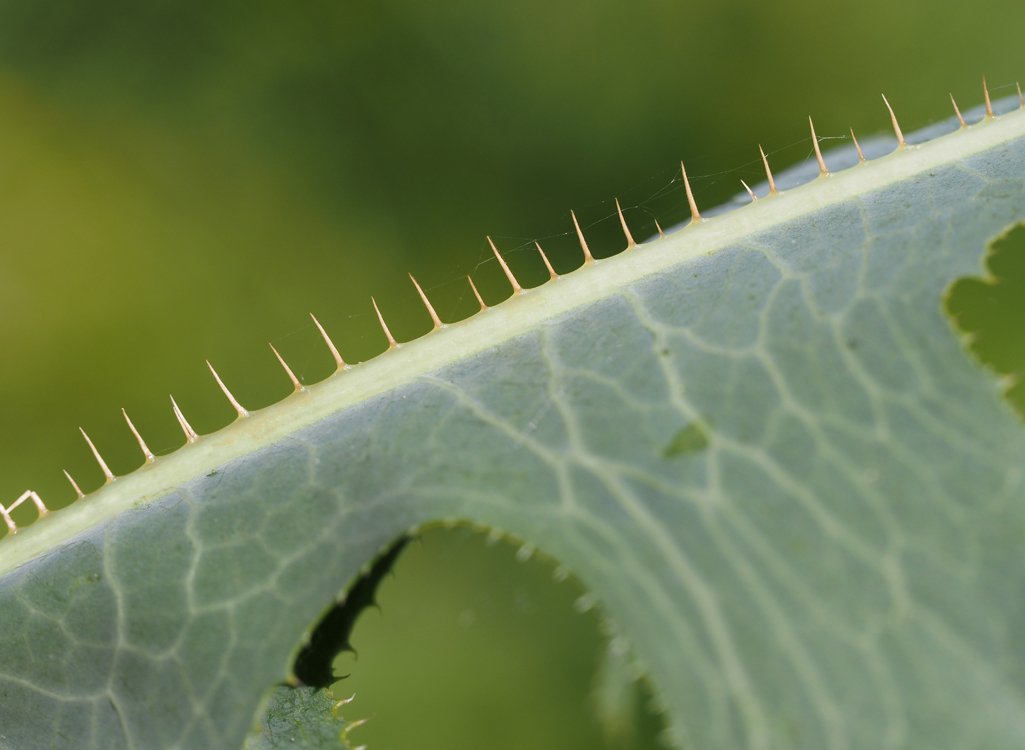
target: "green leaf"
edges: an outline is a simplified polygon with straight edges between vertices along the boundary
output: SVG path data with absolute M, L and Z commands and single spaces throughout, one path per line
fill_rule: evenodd
M 956 278 L 977 272 L 987 243 L 1025 214 L 1025 114 L 1015 112 L 844 171 L 678 232 L 573 274 L 310 388 L 148 466 L 26 529 L 0 544 L 0 739 L 8 747 L 240 747 L 267 686 L 282 680 L 316 618 L 391 542 L 428 523 L 460 520 L 508 531 L 560 560 L 592 590 L 648 672 L 681 746 L 704 748 L 1017 748 L 1025 745 L 1025 560 L 1025 433 L 991 376 L 968 355 L 941 311 L 942 296 Z

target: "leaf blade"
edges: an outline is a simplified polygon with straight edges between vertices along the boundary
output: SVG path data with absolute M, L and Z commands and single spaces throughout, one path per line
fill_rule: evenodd
M 706 747 L 962 747 L 984 739 L 992 747 L 1016 747 L 1025 739 L 1023 659 L 1012 637 L 1024 622 L 1014 594 L 1023 588 L 1023 432 L 987 374 L 966 356 L 939 309 L 944 290 L 955 277 L 976 271 L 987 240 L 1022 215 L 1022 117 L 985 124 L 978 141 L 926 159 L 928 147 L 888 157 L 868 192 L 841 173 L 803 193 L 802 205 L 781 204 L 703 223 L 672 244 L 637 249 L 629 258 L 650 255 L 644 270 L 611 261 L 559 282 L 559 293 L 527 295 L 487 314 L 507 334 L 446 360 L 429 342 L 337 379 L 318 393 L 299 394 L 253 423 L 276 440 L 257 446 L 242 429 L 221 433 L 166 462 L 163 472 L 193 478 L 161 496 L 157 470 L 120 481 L 89 500 L 111 511 L 100 525 L 81 525 L 74 543 L 0 578 L 0 607 L 17 615 L 18 628 L 0 633 L 0 723 L 25 737 L 49 736 L 56 748 L 74 726 L 80 746 L 239 746 L 263 687 L 284 676 L 301 633 L 339 588 L 393 539 L 430 521 L 458 518 L 511 531 L 561 560 L 595 592 L 649 669 L 679 736 Z M 667 460 L 664 447 L 695 419 L 710 426 L 704 450 Z M 7 571 L 49 536 L 32 528 L 3 544 Z M 157 476 L 127 513 L 111 497 L 136 490 Z M 76 616 L 96 632 L 83 641 L 65 634 Z M 453 329 L 455 342 L 476 339 L 484 322 Z M 77 729 L 85 721 L 105 728 L 92 735 Z M 910 180 L 905 159 L 920 159 Z

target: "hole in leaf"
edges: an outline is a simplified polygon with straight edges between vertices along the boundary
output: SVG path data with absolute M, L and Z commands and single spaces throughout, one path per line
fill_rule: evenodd
M 708 435 L 706 427 L 701 422 L 691 422 L 679 430 L 665 447 L 663 451 L 663 457 L 669 459 L 688 454 L 701 453 L 708 445 Z
M 384 576 L 375 596 L 379 606 L 362 611 L 350 638 L 357 652 L 344 652 L 335 662 L 334 673 L 349 675 L 331 688 L 336 697 L 357 696 L 346 708 L 346 717 L 369 719 L 351 738 L 356 744 L 382 748 L 518 749 L 550 750 L 620 748 L 640 750 L 661 747 L 662 720 L 651 711 L 652 696 L 644 682 L 637 679 L 625 639 L 614 637 L 579 582 L 526 546 L 485 543 L 485 536 L 466 528 L 429 530 L 406 546 L 391 573 Z
M 945 306 L 957 329 L 967 337 L 967 347 L 982 363 L 1007 379 L 1005 395 L 1020 416 L 1025 419 L 1025 337 L 1022 333 L 1025 329 L 1025 221 L 1014 225 L 990 243 L 985 263 L 987 276 L 961 278 L 950 287 Z

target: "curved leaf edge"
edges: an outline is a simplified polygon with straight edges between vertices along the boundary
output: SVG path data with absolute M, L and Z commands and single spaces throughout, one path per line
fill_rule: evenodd
M 572 273 L 507 298 L 503 303 L 390 349 L 362 364 L 342 368 L 321 382 L 296 391 L 280 401 L 239 419 L 109 483 L 57 512 L 46 514 L 25 528 L 2 538 L 1 576 L 123 512 L 150 504 L 176 487 L 347 408 L 453 362 L 494 347 L 568 311 L 584 307 L 620 285 L 653 276 L 734 244 L 738 238 L 788 223 L 803 216 L 931 171 L 950 161 L 968 157 L 1025 134 L 1025 110 L 1014 96 L 993 103 L 994 116 L 985 115 L 974 124 L 963 128 L 955 117 L 907 136 L 907 145 L 837 172 L 816 177 L 764 199 L 698 222 L 693 222 L 623 253 L 584 264 Z M 802 164 L 780 175 L 777 184 L 784 188 L 817 172 Z M 844 162 L 850 163 L 853 149 L 847 148 Z

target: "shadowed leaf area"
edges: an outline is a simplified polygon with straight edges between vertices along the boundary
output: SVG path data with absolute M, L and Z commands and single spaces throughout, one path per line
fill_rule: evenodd
M 376 560 L 367 573 L 361 576 L 349 590 L 344 600 L 336 604 L 324 615 L 311 634 L 309 642 L 301 649 L 295 660 L 294 675 L 304 685 L 319 688 L 327 688 L 338 679 L 331 667 L 336 656 L 344 650 L 353 650 L 350 638 L 357 619 L 365 608 L 376 605 L 376 592 L 382 580 L 392 569 L 396 560 L 409 540 L 403 537 Z

